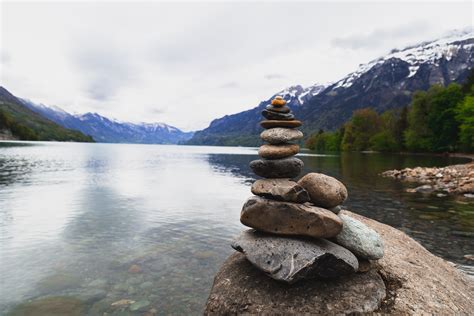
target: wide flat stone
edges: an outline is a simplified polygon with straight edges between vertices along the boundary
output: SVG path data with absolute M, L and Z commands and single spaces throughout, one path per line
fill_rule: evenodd
M 266 129 L 270 128 L 281 127 L 296 128 L 301 126 L 302 125 L 301 121 L 297 120 L 291 120 L 287 121 L 279 120 L 265 120 L 260 122 L 261 126 Z
M 266 119 L 271 120 L 286 120 L 284 121 L 294 120 L 295 116 L 291 113 L 282 113 L 274 112 L 264 109 L 261 113 Z
M 260 147 L 258 153 L 262 158 L 271 159 L 277 159 L 289 157 L 296 155 L 299 151 L 299 146 L 295 144 L 270 145 L 266 144 L 261 146 Z
M 238 251 L 243 253 L 251 263 L 272 278 L 276 280 L 288 283 L 293 283 L 300 280 L 315 278 L 332 278 L 357 272 L 358 268 L 358 260 L 350 251 L 327 240 L 323 239 L 314 239 L 299 237 L 285 237 L 252 230 L 246 230 L 239 235 L 232 243 L 232 247 Z
M 309 173 L 302 177 L 298 182 L 305 190 L 309 193 L 311 201 L 315 205 L 327 208 L 332 208 L 341 204 L 345 201 L 348 195 L 347 189 L 341 182 L 334 178 L 320 173 Z
M 261 139 L 271 144 L 280 144 L 295 141 L 302 139 L 304 135 L 301 131 L 294 129 L 276 127 L 278 128 L 272 128 L 264 130 L 260 135 Z
M 348 249 L 360 258 L 374 260 L 381 259 L 384 254 L 384 249 L 383 242 L 380 236 L 376 231 L 359 221 L 345 214 L 340 214 L 339 216 L 343 222 L 343 229 L 335 238 L 336 243 Z
M 299 159 L 294 157 L 278 159 L 261 159 L 255 160 L 250 162 L 250 167 L 255 174 L 261 177 L 268 178 L 294 178 L 298 176 L 301 172 L 304 165 L 303 161 Z
M 273 105 L 268 105 L 267 104 L 266 109 L 273 112 L 284 113 L 289 113 L 291 111 L 289 107 L 287 106 L 277 107 L 271 106 Z
M 255 181 L 252 185 L 251 190 L 253 194 L 275 200 L 292 202 L 299 203 L 304 203 L 309 201 L 309 196 L 307 192 L 300 186 L 294 181 L 287 179 L 261 179 Z
M 240 219 L 242 224 L 266 232 L 284 235 L 297 235 L 314 237 L 319 238 L 328 238 L 333 237 L 340 233 L 342 229 L 342 220 L 335 214 L 328 210 L 310 205 L 309 203 L 303 204 L 277 201 L 263 198 L 257 196 L 253 196 L 246 201 L 242 208 Z

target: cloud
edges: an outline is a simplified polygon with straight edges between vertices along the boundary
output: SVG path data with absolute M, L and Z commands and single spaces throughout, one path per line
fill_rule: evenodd
M 234 81 L 230 81 L 230 82 L 225 83 L 219 86 L 218 88 L 222 89 L 226 89 L 235 88 L 239 87 L 239 84 L 238 83 Z
M 285 78 L 285 76 L 284 75 L 275 73 L 270 73 L 272 74 L 268 74 L 264 75 L 264 78 L 268 80 L 281 79 Z
M 424 34 L 429 29 L 429 25 L 427 23 L 419 21 L 418 21 L 393 28 L 379 28 L 367 33 L 358 34 L 354 34 L 347 36 L 334 38 L 331 42 L 332 46 L 337 47 L 357 50 L 358 49 L 366 49 L 377 48 L 382 46 L 389 42 L 393 42 L 394 40 L 406 38 L 410 38 L 416 35 Z
M 126 85 L 133 80 L 134 69 L 130 62 L 130 56 L 122 52 L 116 47 L 111 47 L 105 42 L 106 45 L 89 45 L 85 42 L 81 42 L 81 47 L 74 48 L 73 61 L 82 78 L 83 88 L 87 95 L 92 99 L 98 101 L 106 101 L 117 94 L 120 88 Z

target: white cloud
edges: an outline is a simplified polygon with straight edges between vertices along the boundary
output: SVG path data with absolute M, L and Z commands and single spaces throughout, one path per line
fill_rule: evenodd
M 98 3 L 12 3 L 1 3 L 0 77 L 1 84 L 18 96 L 47 104 L 60 106 L 71 112 L 93 111 L 123 120 L 136 121 L 161 121 L 187 130 L 205 128 L 213 118 L 248 109 L 277 91 L 294 84 L 306 85 L 336 80 L 357 68 L 358 64 L 367 62 L 391 50 L 436 37 L 450 30 L 471 25 L 471 2 L 457 3 L 365 3 L 361 2 L 241 3 L 110 2 Z M 441 16 L 444 22 L 438 23 Z

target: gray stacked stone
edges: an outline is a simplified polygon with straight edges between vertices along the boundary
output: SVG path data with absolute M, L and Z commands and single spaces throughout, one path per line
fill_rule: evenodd
M 294 156 L 299 152 L 299 145 L 292 143 L 303 138 L 303 133 L 295 128 L 301 126 L 301 122 L 296 120 L 282 97 L 276 96 L 261 114 L 266 118 L 260 123 L 266 130 L 261 133 L 260 138 L 268 143 L 261 146 L 259 150 L 260 159 L 252 161 L 249 165 L 255 174 L 263 178 L 254 182 L 251 189 L 254 196 L 249 198 L 243 206 L 240 219 L 243 224 L 252 228 L 241 233 L 232 243 L 232 247 L 245 255 L 249 262 L 272 278 L 289 284 L 303 279 L 320 278 L 331 278 L 354 273 L 359 270 L 359 260 L 377 260 L 383 257 L 383 243 L 378 233 L 356 220 L 344 215 L 338 215 L 342 203 L 349 197 L 346 187 L 337 179 L 318 173 L 308 173 L 298 181 L 292 179 L 298 177 L 303 168 L 303 162 Z

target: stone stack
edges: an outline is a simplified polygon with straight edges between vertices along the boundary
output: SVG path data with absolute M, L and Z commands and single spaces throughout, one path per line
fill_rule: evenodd
M 241 223 L 254 229 L 242 232 L 232 243 L 232 247 L 245 255 L 252 264 L 274 279 L 290 283 L 309 278 L 333 278 L 359 271 L 359 260 L 377 260 L 383 256 L 383 245 L 379 235 L 361 222 L 344 215 L 338 216 L 340 206 L 347 198 L 347 190 L 343 184 L 334 178 L 318 173 L 310 173 L 304 176 L 297 182 L 293 179 L 299 176 L 303 168 L 303 162 L 294 156 L 299 152 L 299 146 L 293 142 L 302 139 L 303 133 L 296 129 L 302 125 L 294 116 L 282 97 L 276 96 L 261 114 L 266 118 L 260 124 L 265 129 L 260 136 L 267 144 L 262 145 L 258 152 L 261 158 L 250 163 L 251 168 L 255 174 L 263 178 L 254 182 L 251 189 L 254 196 L 250 197 L 244 205 L 241 214 Z

